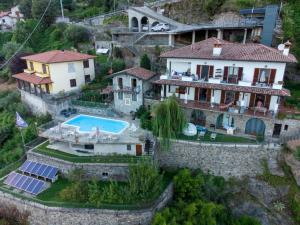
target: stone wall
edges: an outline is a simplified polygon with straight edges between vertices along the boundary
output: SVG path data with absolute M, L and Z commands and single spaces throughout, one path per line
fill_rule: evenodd
M 36 152 L 29 151 L 27 154 L 27 159 L 30 160 L 35 161 L 49 165 L 59 168 L 62 175 L 67 175 L 71 171 L 77 168 L 81 168 L 84 170 L 87 177 L 90 178 L 97 177 L 95 178 L 101 179 L 126 180 L 129 173 L 128 164 L 122 163 L 75 163 L 66 161 L 48 156 L 36 153 Z M 103 177 L 103 173 L 108 173 L 106 174 Z
M 181 141 L 177 141 L 172 143 L 171 149 L 168 151 L 158 151 L 155 156 L 161 167 L 178 168 L 188 167 L 192 169 L 196 169 L 200 168 L 205 172 L 209 172 L 213 174 L 222 176 L 226 178 L 232 177 L 241 177 L 246 175 L 250 176 L 254 176 L 263 172 L 262 164 L 261 163 L 262 159 L 274 159 L 275 162 L 280 151 L 280 146 L 274 145 L 259 145 L 211 144 Z
M 171 183 L 152 206 L 146 209 L 136 210 L 118 210 L 96 209 L 65 208 L 57 207 L 49 207 L 41 204 L 26 200 L 22 200 L 11 195 L 0 191 L 0 204 L 4 204 L 15 205 L 21 212 L 26 211 L 30 212 L 29 221 L 31 225 L 104 225 L 149 225 L 155 212 L 156 211 L 161 209 L 172 199 L 173 193 L 173 186 Z

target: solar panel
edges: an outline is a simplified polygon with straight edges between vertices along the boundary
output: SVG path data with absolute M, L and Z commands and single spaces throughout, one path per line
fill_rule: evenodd
M 18 189 L 34 195 L 37 195 L 43 191 L 46 187 L 46 183 L 43 181 L 27 176 L 19 174 L 15 172 L 11 172 L 5 180 L 4 183 L 5 184 Z
M 58 170 L 58 168 L 44 164 L 39 163 L 27 160 L 24 163 L 19 169 L 21 171 L 25 173 L 27 173 L 38 176 L 38 177 L 42 177 L 46 179 L 54 180 L 57 174 Z

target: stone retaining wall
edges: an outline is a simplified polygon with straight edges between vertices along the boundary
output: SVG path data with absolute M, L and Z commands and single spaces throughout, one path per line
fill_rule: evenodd
M 129 165 L 125 163 L 75 163 L 59 159 L 41 154 L 35 152 L 29 151 L 27 154 L 27 159 L 30 160 L 35 161 L 49 165 L 59 168 L 60 171 L 63 175 L 67 175 L 71 171 L 77 168 L 83 169 L 88 178 L 96 177 L 100 179 L 126 180 L 128 176 L 129 172 Z M 107 173 L 107 175 L 103 176 L 103 173 Z
M 242 144 L 238 145 L 232 144 L 208 144 L 193 142 L 181 141 L 177 141 L 172 143 L 171 149 L 168 151 L 157 151 L 155 157 L 158 161 L 161 167 L 178 168 L 189 167 L 187 168 L 196 169 L 201 168 L 203 171 L 222 176 L 226 178 L 232 177 L 241 177 L 246 175 L 250 176 L 254 176 L 263 172 L 262 164 L 261 163 L 262 159 L 274 159 L 275 162 L 280 151 L 280 146 L 274 145 L 246 145 Z
M 171 183 L 152 206 L 152 207 L 140 210 L 117 210 L 72 208 L 50 207 L 41 204 L 26 200 L 22 200 L 11 195 L 0 191 L 0 204 L 4 204 L 15 205 L 21 212 L 26 211 L 30 212 L 29 221 L 31 225 L 101 225 L 149 225 L 155 212 L 156 211 L 161 209 L 172 199 L 173 193 L 173 186 Z

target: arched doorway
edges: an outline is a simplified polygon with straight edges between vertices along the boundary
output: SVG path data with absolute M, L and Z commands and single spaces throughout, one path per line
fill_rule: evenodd
M 148 18 L 144 16 L 144 17 L 141 18 L 141 21 L 142 31 L 149 31 L 149 22 Z
M 138 19 L 136 17 L 132 17 L 131 22 L 131 30 L 134 31 L 138 31 L 139 27 L 138 23 Z
M 230 127 L 235 127 L 235 123 L 234 118 L 229 114 L 225 113 L 223 114 L 223 113 L 221 114 L 217 117 L 216 126 L 217 129 L 222 129 Z
M 194 109 L 191 114 L 191 122 L 195 124 L 196 125 L 198 125 L 205 126 L 206 122 L 206 116 L 203 111 Z
M 253 119 L 249 119 L 246 124 L 245 131 L 246 134 L 254 135 L 258 136 L 259 135 L 264 136 L 265 132 L 265 128 L 266 128 L 265 124 L 261 119 L 255 118 L 251 118 Z

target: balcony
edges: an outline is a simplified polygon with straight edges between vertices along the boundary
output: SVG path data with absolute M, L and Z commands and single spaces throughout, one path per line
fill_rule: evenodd
M 122 86 L 114 85 L 113 87 L 113 91 L 116 92 L 121 92 L 134 93 L 139 94 L 141 91 L 141 86 L 139 86 L 139 85 L 135 87 L 127 86 Z

